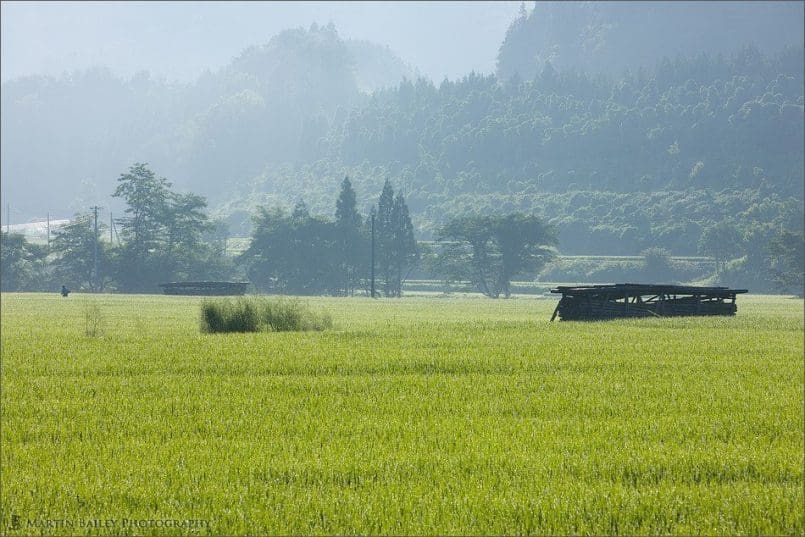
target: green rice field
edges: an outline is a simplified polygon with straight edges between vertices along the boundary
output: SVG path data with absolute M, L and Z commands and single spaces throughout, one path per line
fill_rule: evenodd
M 737 317 L 646 319 L 588 323 L 548 322 L 557 300 L 522 297 L 504 301 L 454 296 L 372 300 L 367 298 L 314 298 L 310 307 L 331 313 L 334 327 L 322 332 L 205 335 L 199 331 L 200 297 L 71 294 L 66 300 L 55 294 L 2 294 L 0 535 L 251 535 L 340 534 L 440 535 L 603 534 L 803 535 L 805 531 L 803 300 L 783 297 L 739 296 Z

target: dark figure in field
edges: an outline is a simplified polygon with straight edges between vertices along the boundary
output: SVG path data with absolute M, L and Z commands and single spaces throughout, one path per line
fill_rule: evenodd
M 61 290 L 61 294 L 63 297 L 67 297 L 69 295 L 70 291 L 66 286 L 62 285 Z

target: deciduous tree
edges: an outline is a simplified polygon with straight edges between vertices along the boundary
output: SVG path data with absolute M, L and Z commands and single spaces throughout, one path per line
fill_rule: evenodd
M 481 292 L 490 297 L 497 298 L 502 294 L 507 298 L 511 295 L 510 281 L 515 275 L 528 271 L 537 272 L 553 254 L 549 247 L 557 243 L 555 230 L 536 217 L 517 213 L 504 216 L 470 216 L 453 219 L 441 229 L 440 240 L 450 239 L 458 243 L 445 250 L 444 255 L 457 255 L 468 259 L 472 267 L 471 273 L 473 282 Z
M 59 283 L 76 290 L 81 289 L 103 291 L 111 277 L 108 250 L 108 244 L 96 239 L 94 228 L 93 214 L 76 214 L 70 222 L 55 232 L 55 237 L 51 244 L 51 251 L 55 256 L 52 262 L 55 277 Z M 98 258 L 98 274 L 95 276 L 95 257 L 96 251 Z M 99 235 L 103 232 L 105 226 L 99 222 Z

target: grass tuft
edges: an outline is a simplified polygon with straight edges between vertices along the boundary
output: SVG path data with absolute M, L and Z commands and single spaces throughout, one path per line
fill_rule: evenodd
M 205 300 L 201 306 L 201 327 L 203 333 L 255 332 L 260 329 L 258 310 L 254 303 L 254 299 L 240 298 L 234 300 L 228 299 Z
M 83 303 L 85 327 L 85 335 L 88 337 L 99 337 L 103 335 L 105 328 L 105 319 L 102 311 L 97 301 L 88 299 Z
M 315 312 L 306 304 L 297 299 L 254 297 L 242 297 L 235 299 L 221 299 L 205 300 L 201 307 L 201 331 L 207 333 L 253 332 L 264 331 L 320 331 L 332 327 L 332 318 L 328 312 Z

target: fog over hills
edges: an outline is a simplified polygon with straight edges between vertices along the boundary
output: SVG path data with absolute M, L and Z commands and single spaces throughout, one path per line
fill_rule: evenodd
M 493 72 L 498 45 L 519 8 L 519 2 L 135 2 L 3 2 L 2 7 L 2 81 L 27 75 L 59 75 L 63 72 L 98 66 L 108 67 L 114 74 L 127 77 L 141 70 L 176 81 L 191 82 L 207 69 L 214 71 L 226 65 L 245 48 L 262 44 L 283 30 L 302 26 L 334 24 L 345 38 L 363 40 L 387 46 L 424 75 L 436 80 L 459 77 L 471 71 Z
M 43 216 L 66 217 L 95 203 L 119 210 L 119 200 L 110 198 L 117 177 L 135 162 L 147 162 L 179 189 L 206 195 L 215 215 L 228 219 L 234 234 L 249 234 L 249 215 L 258 204 L 293 203 L 303 197 L 314 212 L 329 212 L 339 183 L 345 174 L 352 176 L 362 208 L 369 206 L 387 177 L 407 194 L 417 231 L 427 238 L 449 214 L 509 207 L 566 220 L 564 247 L 577 251 L 609 247 L 627 228 L 633 249 L 664 241 L 670 248 L 695 252 L 695 241 L 708 216 L 706 211 L 688 214 L 685 230 L 672 232 L 646 217 L 621 222 L 607 213 L 612 196 L 658 192 L 705 193 L 727 189 L 738 193 L 722 198 L 724 216 L 775 195 L 780 205 L 766 211 L 765 221 L 801 222 L 803 178 L 803 82 L 802 3 L 579 3 L 516 4 L 406 3 L 201 4 L 3 4 L 2 199 L 13 207 L 12 223 Z M 605 193 L 578 207 L 577 191 Z M 663 215 L 671 227 L 681 225 L 679 211 Z M 46 56 L 68 72 L 47 67 Z M 84 68 L 100 61 L 109 67 Z M 91 45 L 97 56 L 82 54 Z M 650 203 L 666 203 L 653 194 Z
M 609 2 L 536 2 L 532 11 L 521 10 L 501 47 L 497 68 L 497 76 L 504 80 L 516 73 L 526 79 L 533 78 L 547 61 L 560 70 L 574 69 L 592 74 L 600 73 L 621 74 L 625 71 L 651 68 L 664 57 L 729 54 L 746 45 L 752 45 L 768 55 L 790 45 L 801 46 L 803 42 L 803 19 L 805 12 L 803 2 L 717 2 L 695 1 L 653 2 L 613 1 Z
M 498 49 L 508 27 L 520 9 L 520 2 L 131 2 L 3 2 L 2 7 L 2 82 L 26 75 L 58 75 L 66 71 L 102 66 L 125 78 L 143 69 L 168 80 L 190 82 L 206 71 L 223 67 L 247 47 L 264 43 L 284 29 L 332 22 L 345 38 L 370 41 L 390 48 L 423 75 L 437 82 L 446 76 L 454 80 L 472 71 L 488 73 L 494 71 Z M 529 59 L 540 58 L 583 69 L 612 70 L 652 66 L 662 56 L 688 55 L 702 51 L 727 53 L 748 42 L 768 53 L 786 44 L 803 42 L 803 2 L 540 2 L 524 4 L 530 16 L 520 33 L 533 37 L 511 36 L 527 42 Z

